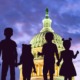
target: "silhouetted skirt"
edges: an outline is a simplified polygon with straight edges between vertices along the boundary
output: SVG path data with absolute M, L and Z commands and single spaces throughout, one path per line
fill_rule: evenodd
M 76 72 L 74 66 L 72 62 L 68 63 L 70 62 L 66 63 L 66 61 L 64 64 L 64 61 L 61 67 L 59 75 L 60 74 L 62 76 L 70 77 L 75 76 L 76 76 Z

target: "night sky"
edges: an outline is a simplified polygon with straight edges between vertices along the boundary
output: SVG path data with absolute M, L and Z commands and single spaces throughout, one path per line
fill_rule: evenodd
M 6 27 L 12 27 L 14 31 L 14 34 L 12 38 L 15 42 L 16 40 L 17 46 L 18 44 L 17 51 L 18 49 L 18 54 L 21 54 L 21 47 L 22 43 L 26 43 L 28 44 L 35 34 L 39 33 L 43 26 L 42 25 L 42 20 L 44 19 L 45 15 L 45 9 L 48 8 L 49 10 L 49 15 L 52 20 L 52 27 L 55 32 L 56 33 L 60 35 L 62 37 L 66 39 L 68 39 L 70 36 L 72 39 L 72 49 L 75 51 L 79 50 L 80 52 L 80 0 L 0 0 L 0 41 L 5 38 L 4 37 L 3 32 Z M 76 60 L 78 60 L 79 64 L 80 57 L 80 53 Z M 78 80 L 80 79 L 75 79 Z

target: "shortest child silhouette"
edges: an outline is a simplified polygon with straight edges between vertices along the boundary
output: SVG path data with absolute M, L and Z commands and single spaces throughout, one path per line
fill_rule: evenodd
M 36 72 L 35 66 L 33 60 L 34 58 L 31 52 L 31 45 L 23 44 L 22 45 L 22 54 L 20 58 L 20 63 L 18 64 L 22 64 L 22 68 L 23 80 L 27 80 L 25 79 L 30 80 L 31 76 L 32 69 L 33 67 L 35 74 Z
M 76 58 L 78 53 L 80 52 L 78 50 L 74 56 L 74 52 L 71 50 L 69 50 L 69 49 L 71 45 L 71 40 L 73 39 L 69 38 L 69 40 L 66 40 L 62 39 L 63 41 L 63 45 L 65 49 L 65 50 L 62 51 L 61 54 L 60 58 L 57 64 L 59 66 L 62 59 L 63 59 L 63 61 L 60 71 L 59 75 L 60 74 L 62 76 L 64 76 L 64 80 L 68 80 L 66 79 L 71 80 L 72 80 L 72 77 L 77 75 L 76 74 L 75 68 L 72 61 L 73 57 L 75 59 Z

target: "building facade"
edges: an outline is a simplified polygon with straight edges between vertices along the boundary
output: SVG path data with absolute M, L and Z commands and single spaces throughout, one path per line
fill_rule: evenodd
M 34 62 L 37 70 L 37 74 L 32 73 L 32 77 L 38 78 L 36 77 L 42 77 L 43 75 L 43 57 L 37 55 L 38 52 L 42 52 L 42 47 L 45 42 L 46 44 L 45 35 L 47 32 L 52 32 L 54 36 L 54 40 L 52 42 L 56 44 L 58 49 L 58 53 L 60 53 L 60 51 L 64 49 L 63 46 L 63 44 L 61 36 L 60 36 L 54 32 L 54 31 L 51 27 L 52 20 L 50 19 L 49 14 L 48 8 L 46 8 L 46 12 L 45 17 L 42 21 L 43 25 L 43 27 L 38 35 L 37 33 L 30 42 L 31 45 L 32 43 L 32 52 L 34 56 Z M 55 80 L 63 80 L 63 77 L 60 77 L 59 74 L 59 70 L 60 66 L 59 68 L 56 64 L 55 67 L 55 72 L 54 76 L 56 77 L 53 77 L 57 79 Z M 20 80 L 23 80 L 22 75 L 22 66 L 19 67 L 20 71 Z

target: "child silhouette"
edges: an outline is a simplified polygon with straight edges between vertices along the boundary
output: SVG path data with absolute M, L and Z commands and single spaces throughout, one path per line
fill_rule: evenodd
M 64 76 L 64 80 L 68 80 L 66 79 L 71 80 L 72 80 L 72 77 L 77 75 L 76 74 L 75 68 L 72 61 L 73 57 L 75 59 L 77 56 L 78 52 L 79 54 L 78 50 L 74 56 L 74 52 L 71 50 L 68 49 L 71 47 L 71 40 L 73 39 L 69 38 L 69 40 L 66 40 L 62 39 L 63 41 L 63 45 L 65 49 L 65 50 L 62 51 L 61 54 L 60 58 L 57 64 L 59 66 L 62 59 L 63 59 L 63 61 L 60 71 L 59 75 L 60 74 L 62 76 Z
M 35 74 L 36 72 L 35 66 L 33 60 L 34 58 L 31 52 L 31 45 L 29 45 L 23 44 L 22 47 L 22 54 L 20 58 L 20 63 L 18 64 L 22 64 L 22 68 L 23 80 L 27 80 L 25 79 L 30 80 L 31 76 L 32 68 L 33 67 Z
M 44 80 L 47 80 L 47 76 L 48 70 L 50 75 L 50 80 L 53 80 L 53 75 L 55 71 L 55 65 L 54 67 L 55 62 L 55 58 L 54 55 L 56 55 L 58 61 L 59 57 L 57 47 L 53 42 L 52 44 L 52 39 L 53 41 L 54 37 L 53 33 L 49 32 L 47 32 L 45 36 L 45 38 L 47 42 L 47 43 L 44 44 L 42 49 L 42 53 L 38 53 L 38 55 L 43 55 L 44 57 L 44 61 L 43 70 L 43 74 Z
M 9 80 L 15 80 L 15 64 L 17 64 L 17 52 L 16 48 L 17 46 L 15 42 L 15 41 L 12 40 L 11 37 L 13 34 L 13 29 L 11 28 L 6 28 L 4 31 L 5 39 L 0 42 L 0 55 L 2 52 L 2 61 L 3 59 L 2 66 L 2 71 L 1 80 L 6 80 L 7 70 L 8 72 L 8 67 L 10 67 L 10 73 L 11 77 L 10 75 L 11 79 Z

